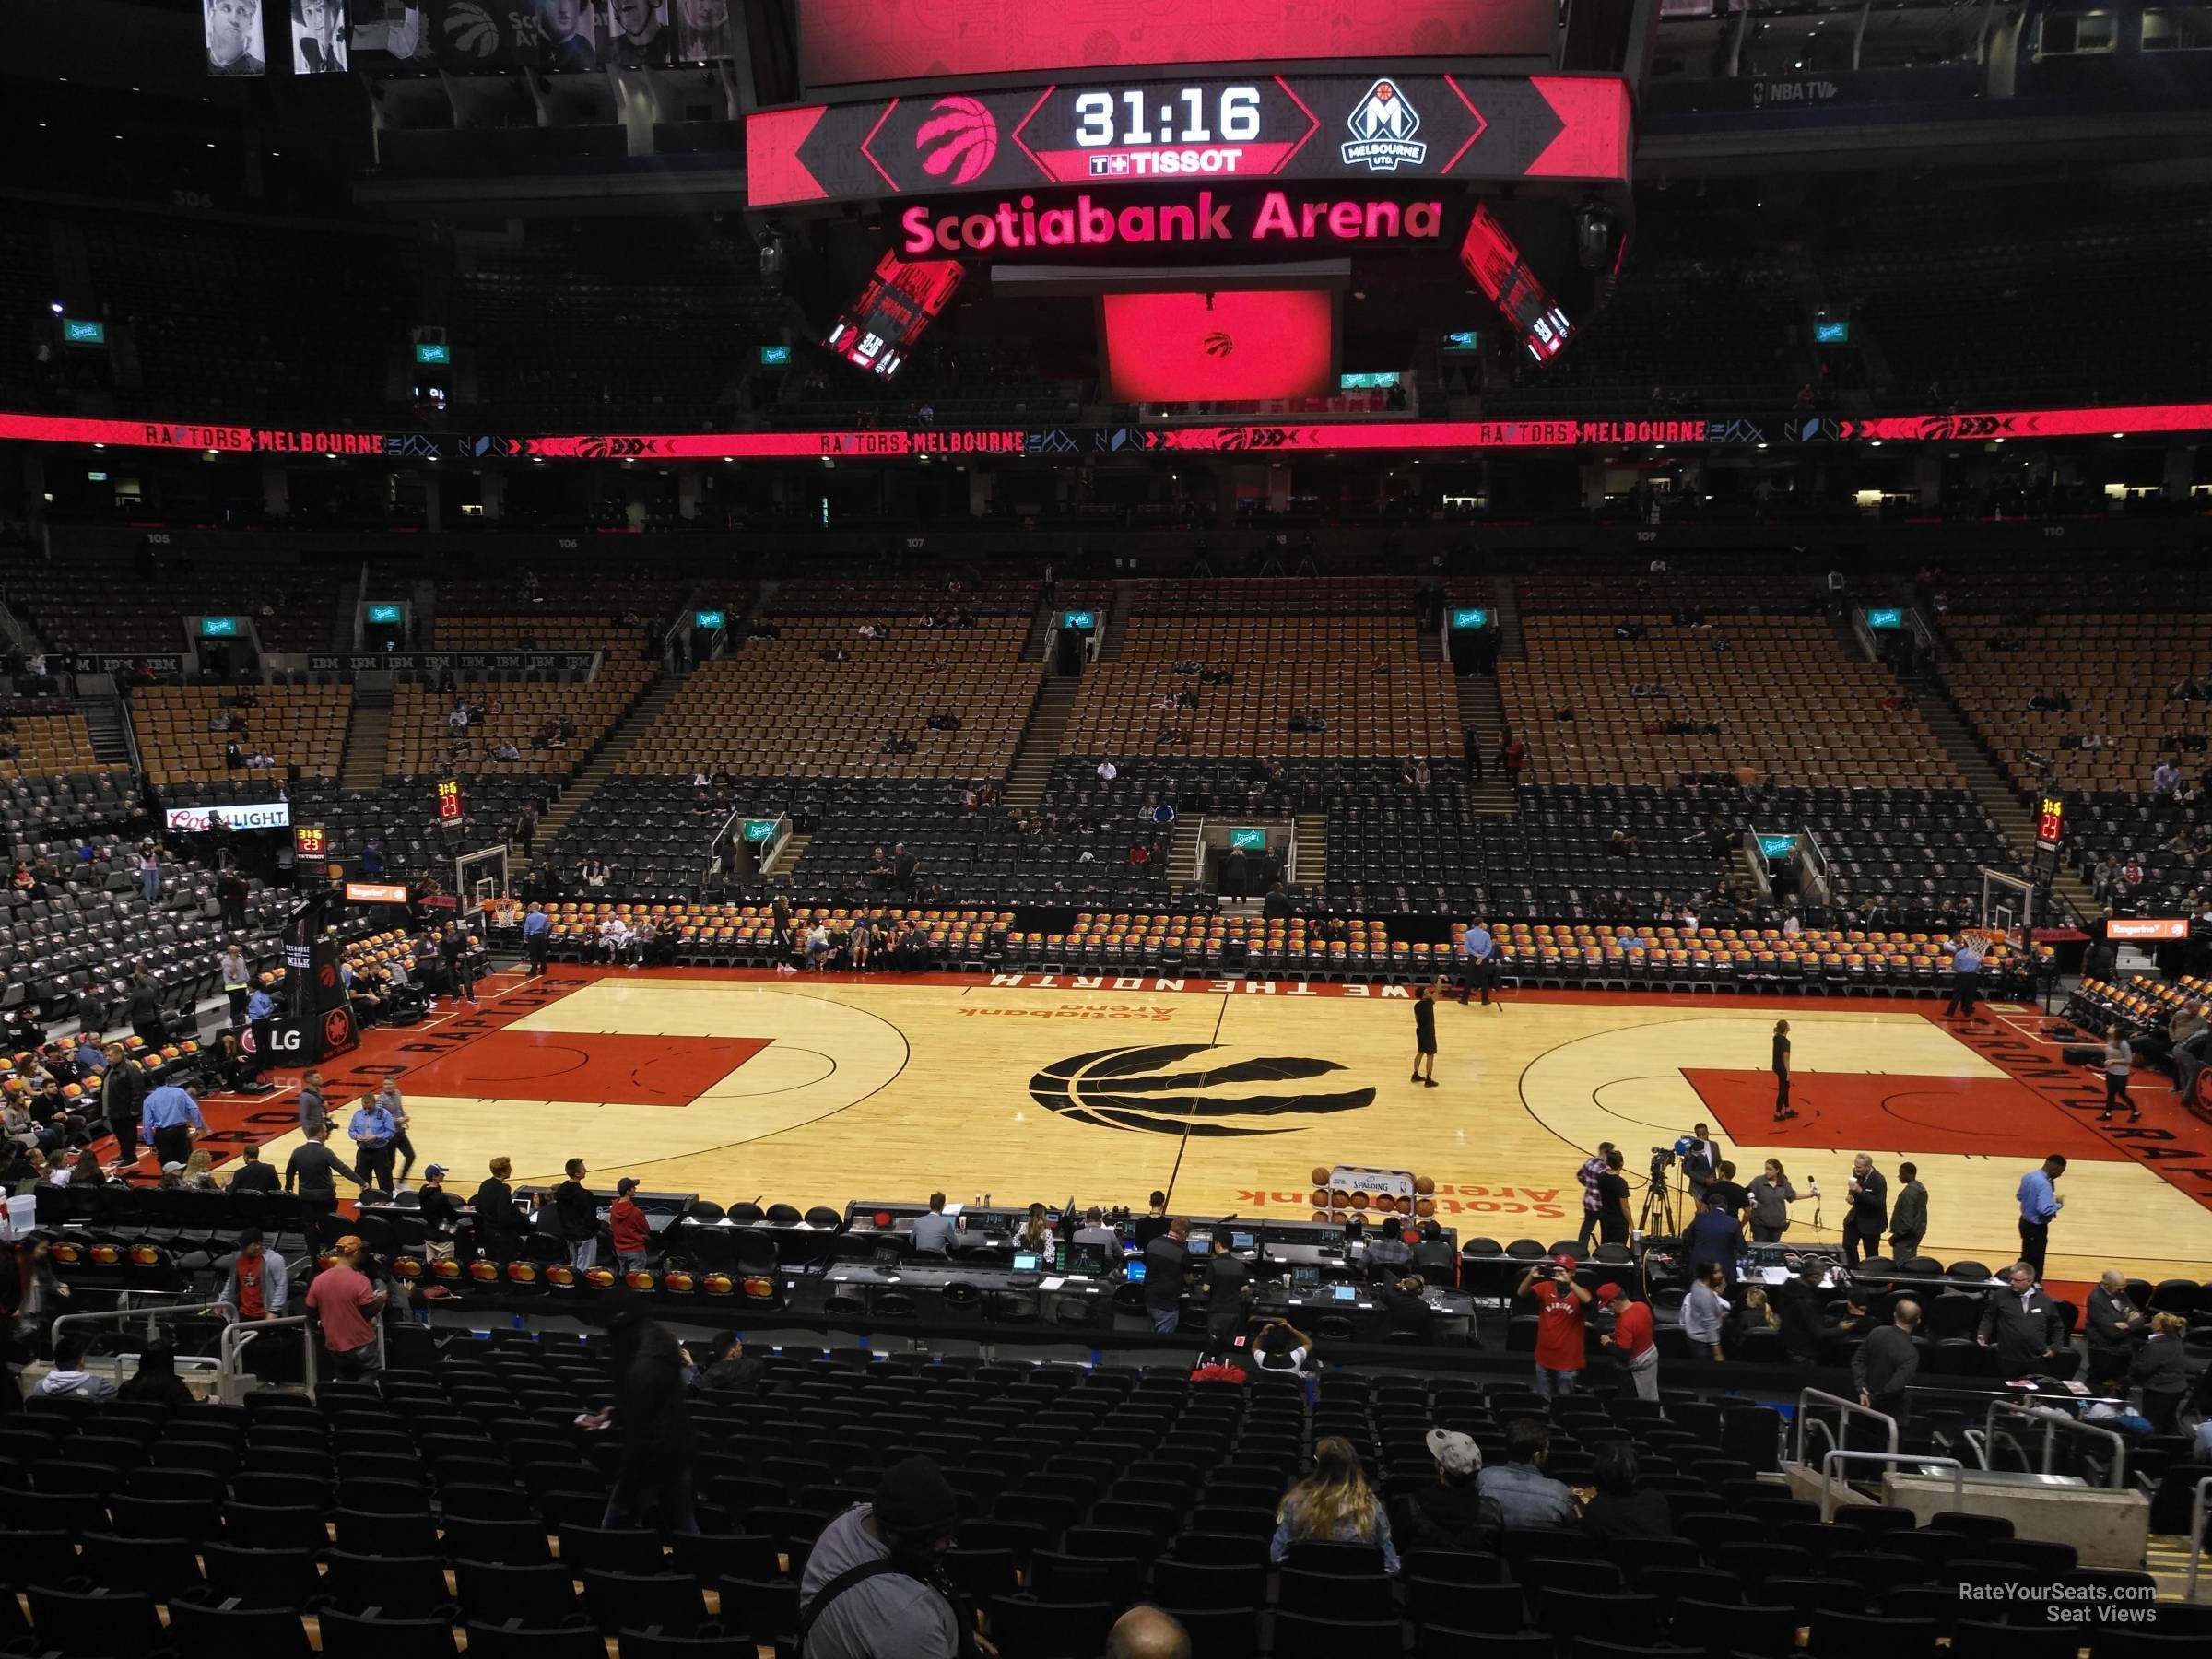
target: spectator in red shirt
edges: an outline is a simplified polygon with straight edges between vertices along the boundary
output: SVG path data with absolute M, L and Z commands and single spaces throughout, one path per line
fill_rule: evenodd
M 235 1308 L 241 1320 L 248 1322 L 284 1315 L 288 1299 L 288 1279 L 283 1260 L 266 1251 L 262 1231 L 249 1228 L 239 1234 L 233 1264 L 219 1300 Z
M 632 1195 L 640 1185 L 635 1178 L 625 1177 L 618 1182 L 616 1199 L 610 1207 L 609 1219 L 618 1272 L 625 1274 L 644 1269 L 650 1232 L 646 1216 Z
M 1545 1398 L 1575 1393 L 1585 1360 L 1586 1310 L 1593 1299 L 1589 1290 L 1574 1281 L 1575 1259 L 1564 1253 L 1532 1266 L 1516 1289 L 1516 1295 L 1529 1295 L 1538 1303 L 1538 1324 L 1535 1352 L 1536 1392 Z
M 1594 1299 L 1599 1306 L 1614 1315 L 1613 1329 L 1600 1339 L 1612 1350 L 1640 1399 L 1658 1401 L 1657 1354 L 1652 1311 L 1648 1303 L 1627 1299 L 1621 1286 L 1607 1282 L 1597 1288 Z
M 307 1291 L 306 1305 L 320 1323 L 324 1343 L 339 1380 L 354 1380 L 371 1374 L 381 1367 L 374 1321 L 385 1304 L 386 1292 L 373 1286 L 359 1266 L 366 1247 L 362 1239 L 350 1234 L 339 1239 L 334 1248 L 335 1263 L 317 1275 Z

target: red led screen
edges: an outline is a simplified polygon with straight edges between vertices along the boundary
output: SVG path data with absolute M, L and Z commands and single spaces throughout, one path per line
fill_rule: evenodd
M 1334 389 L 1334 299 L 1324 291 L 1213 291 L 1110 294 L 1101 298 L 1112 398 L 1116 401 L 1161 403 L 1323 396 Z
M 912 79 L 1182 64 L 1428 56 L 1552 56 L 1556 15 L 1549 0 L 797 0 L 802 77 L 809 88 Z

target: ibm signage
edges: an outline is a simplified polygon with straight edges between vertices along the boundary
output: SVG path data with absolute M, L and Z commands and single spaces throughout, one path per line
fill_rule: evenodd
M 386 652 L 342 653 L 311 653 L 306 660 L 310 673 L 413 673 L 449 670 L 458 674 L 484 671 L 549 670 L 567 673 L 590 672 L 598 653 L 590 652 L 418 653 Z

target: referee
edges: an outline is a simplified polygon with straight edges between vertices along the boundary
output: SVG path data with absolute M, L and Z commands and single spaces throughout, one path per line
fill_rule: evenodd
M 1962 937 L 1954 947 L 1952 954 L 1953 981 L 1951 992 L 1945 1009 L 1946 1016 L 1970 1021 L 1974 1018 L 1973 1012 L 1978 986 L 1978 977 L 1983 962 L 1983 951 L 1970 938 Z
M 190 1159 L 193 1135 L 207 1133 L 206 1125 L 194 1096 L 179 1085 L 168 1084 L 150 1091 L 143 1105 L 140 1133 L 152 1147 L 158 1165 L 184 1164 Z
M 1461 938 L 1461 1005 L 1467 1006 L 1474 991 L 1479 986 L 1482 1006 L 1491 1006 L 1491 992 L 1494 976 L 1495 939 L 1481 921 L 1475 921 L 1465 929 Z

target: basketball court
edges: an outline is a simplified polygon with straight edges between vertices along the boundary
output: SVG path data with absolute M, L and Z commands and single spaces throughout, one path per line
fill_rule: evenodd
M 957 1199 L 1142 1206 L 1155 1186 L 1190 1213 L 1307 1218 L 1312 1168 L 1341 1163 L 1407 1168 L 1435 1180 L 1439 1213 L 1465 1237 L 1554 1241 L 1580 1225 L 1576 1165 L 1602 1139 L 1618 1144 L 1639 1185 L 1652 1150 L 1705 1121 L 1747 1181 L 1771 1155 L 1804 1192 L 1787 1241 L 1835 1243 L 1852 1156 L 1866 1150 L 1895 1185 L 1898 1162 L 1914 1160 L 1931 1194 L 1927 1254 L 1998 1265 L 2017 1254 L 2015 1189 L 2021 1174 L 2054 1150 L 2070 1159 L 2047 1269 L 2053 1280 L 2091 1280 L 2108 1265 L 2145 1277 L 2203 1277 L 2212 1258 L 2212 1127 L 2187 1114 L 2157 1074 L 2137 1076 L 2141 1124 L 2097 1124 L 2102 1083 L 2039 1036 L 2037 1009 L 1993 1004 L 1979 1025 L 1954 1031 L 1933 1002 L 1516 993 L 1493 1009 L 1441 1006 L 1436 1089 L 1410 1083 L 1414 1020 L 1405 988 L 1065 975 L 786 977 L 739 970 L 562 969 L 536 981 L 506 971 L 482 982 L 479 1009 L 443 1007 L 418 1028 L 378 1031 L 325 1070 L 340 1115 L 386 1075 L 399 1078 L 422 1159 L 450 1164 L 464 1194 L 503 1152 L 521 1183 L 557 1180 L 568 1157 L 584 1158 L 597 1187 L 631 1173 L 650 1190 L 806 1206 L 945 1191 Z M 289 1073 L 276 1096 L 208 1101 L 216 1147 L 256 1138 L 279 1166 L 297 1142 Z M 1792 1021 L 1798 1119 L 1774 1127 L 1769 1037 L 1776 1018 Z

